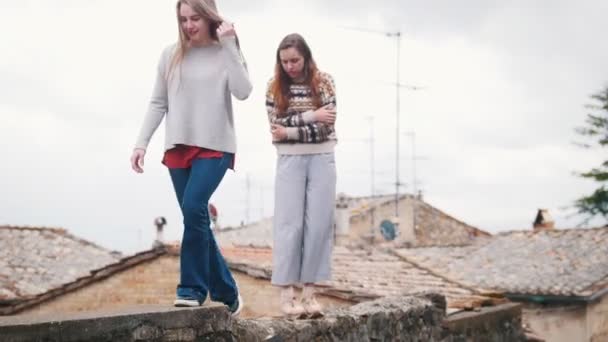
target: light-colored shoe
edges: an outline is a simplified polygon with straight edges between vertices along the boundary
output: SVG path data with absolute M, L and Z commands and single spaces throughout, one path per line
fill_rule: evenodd
M 237 317 L 240 313 L 241 312 L 244 305 L 244 302 L 239 292 L 236 302 L 229 306 L 228 307 L 232 317 Z
M 289 318 L 296 318 L 302 316 L 305 312 L 304 308 L 296 299 L 294 294 L 293 287 L 288 287 L 281 290 L 281 299 L 280 308 L 282 313 Z
M 315 296 L 315 290 L 314 286 L 304 286 L 302 293 L 302 306 L 308 316 L 313 317 L 318 317 L 323 315 L 322 313 L 323 309 L 321 304 L 317 300 Z
M 193 298 L 185 297 L 177 297 L 174 302 L 174 306 L 177 307 L 197 307 L 203 304 L 198 300 Z

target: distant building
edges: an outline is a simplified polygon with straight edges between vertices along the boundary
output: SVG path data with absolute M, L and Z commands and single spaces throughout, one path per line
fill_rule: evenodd
M 470 243 L 479 237 L 486 237 L 491 235 L 484 231 L 463 222 L 424 201 L 421 196 L 404 194 L 399 197 L 399 218 L 395 219 L 396 203 L 394 195 L 386 195 L 370 197 L 345 197 L 346 209 L 349 213 L 349 225 L 344 234 L 338 234 L 338 242 L 345 241 L 350 242 L 358 240 L 364 240 L 379 244 L 388 242 L 380 227 L 383 221 L 394 221 L 396 225 L 396 236 L 394 241 L 389 242 L 393 245 L 430 246 L 465 245 Z
M 336 211 L 335 244 L 340 245 L 352 245 L 369 244 L 393 246 L 445 246 L 466 245 L 471 243 L 477 238 L 490 236 L 490 234 L 463 222 L 426 203 L 422 198 L 409 195 L 400 195 L 398 224 L 395 225 L 395 196 L 387 195 L 371 197 L 351 197 L 339 194 L 336 204 Z M 267 218 L 251 224 L 240 227 L 228 229 L 216 232 L 217 239 L 223 244 L 247 245 L 261 247 L 272 247 L 272 218 Z M 381 225 L 382 221 L 391 221 L 395 227 L 395 238 L 391 241 L 387 240 L 382 232 Z

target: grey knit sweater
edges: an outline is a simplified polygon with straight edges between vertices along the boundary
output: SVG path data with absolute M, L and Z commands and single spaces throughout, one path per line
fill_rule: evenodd
M 191 48 L 187 52 L 182 62 L 173 72 L 173 76 L 167 79 L 167 73 L 176 45 L 171 45 L 163 51 L 158 66 L 158 72 L 148 110 L 143 122 L 135 147 L 146 149 L 152 136 L 162 121 L 166 116 L 165 129 L 165 151 L 179 144 L 197 146 L 218 151 L 236 153 L 236 143 L 231 95 L 242 101 L 250 95 L 252 87 L 242 55 L 237 47 L 235 37 L 228 37 L 208 46 Z

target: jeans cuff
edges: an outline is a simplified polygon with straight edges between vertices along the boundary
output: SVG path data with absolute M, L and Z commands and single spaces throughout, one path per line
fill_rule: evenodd
M 206 299 L 207 294 L 199 289 L 186 287 L 178 286 L 176 291 L 176 295 L 179 297 L 188 298 L 192 298 L 198 300 L 202 302 Z
M 227 305 L 230 305 L 234 303 L 238 298 L 238 292 L 237 294 L 227 295 L 219 295 L 221 296 L 214 295 L 210 296 L 211 300 L 217 302 L 221 302 Z

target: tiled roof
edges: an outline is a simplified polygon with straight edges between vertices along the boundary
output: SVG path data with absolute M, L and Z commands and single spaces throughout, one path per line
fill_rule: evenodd
M 229 267 L 234 270 L 238 270 L 245 273 L 258 278 L 270 279 L 272 272 L 272 250 L 269 248 L 262 248 L 246 246 L 232 246 L 226 245 L 221 247 L 221 253 L 229 263 Z
M 607 287 L 608 267 L 608 228 L 595 228 L 593 229 L 578 229 L 505 232 L 489 238 L 478 239 L 474 244 L 464 247 L 436 247 L 400 249 L 396 252 L 409 260 L 465 284 L 516 294 L 531 295 L 590 296 Z
M 335 246 L 333 256 L 333 280 L 326 283 L 322 293 L 354 301 L 358 301 L 397 294 L 414 294 L 428 291 L 441 293 L 446 296 L 449 308 L 454 309 L 477 307 L 488 304 L 502 299 L 492 299 L 481 294 L 476 289 L 464 286 L 434 274 L 427 270 L 418 267 L 390 253 L 377 250 L 370 251 L 349 249 L 344 247 Z M 269 279 L 271 275 L 272 263 L 272 251 L 268 248 L 238 247 L 222 247 L 222 252 L 228 261 L 232 269 L 236 269 L 257 277 Z
M 446 296 L 449 311 L 465 309 L 502 302 L 501 296 L 487 297 L 479 290 L 472 287 L 465 286 L 417 266 L 390 252 L 357 250 L 336 246 L 333 255 L 333 280 L 325 283 L 322 292 L 327 295 L 337 297 L 355 302 L 396 294 L 418 294 L 422 292 L 438 292 Z M 87 274 L 32 296 L 16 301 L 4 301 L 4 306 L 0 306 L 0 315 L 13 314 L 25 309 L 107 278 L 114 274 L 169 253 L 175 255 L 179 255 L 179 245 L 163 245 L 159 247 L 120 259 L 96 269 L 89 270 Z M 245 247 L 228 245 L 222 247 L 222 252 L 228 262 L 231 269 L 241 271 L 258 278 L 270 279 L 272 270 L 272 250 L 268 248 Z
M 81 277 L 89 275 L 90 271 L 114 262 L 121 257 L 118 253 L 107 250 L 87 241 L 74 237 L 62 229 L 0 226 L 0 302 L 6 303 L 26 299 L 46 292 L 63 284 L 71 282 Z
M 115 274 L 145 262 L 150 261 L 167 254 L 172 254 L 174 255 L 179 253 L 179 249 L 174 246 L 162 245 L 153 249 L 141 252 L 121 259 L 97 269 L 91 270 L 87 275 L 53 288 L 47 291 L 25 299 L 8 303 L 4 306 L 0 306 L 0 315 L 11 315 L 33 306 L 94 283 L 107 278 Z
M 461 245 L 469 244 L 481 237 L 487 237 L 492 235 L 484 231 L 469 225 L 449 215 L 425 202 L 420 201 L 417 205 L 416 215 L 418 228 L 416 231 L 416 246 L 438 246 Z
M 266 218 L 245 226 L 214 231 L 214 235 L 218 244 L 223 246 L 226 245 L 251 246 L 258 247 L 272 247 L 272 218 Z

